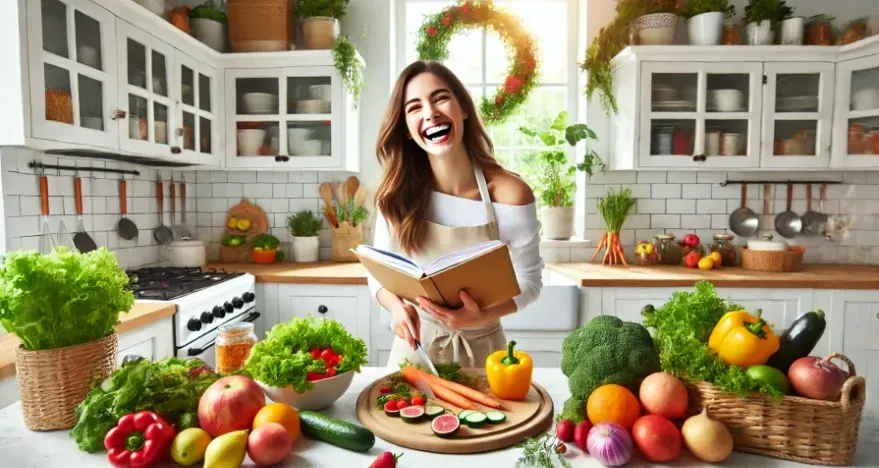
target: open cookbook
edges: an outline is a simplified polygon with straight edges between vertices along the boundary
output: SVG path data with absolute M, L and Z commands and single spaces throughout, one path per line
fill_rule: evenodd
M 363 244 L 351 250 L 370 273 L 384 288 L 415 305 L 419 296 L 426 297 L 437 304 L 453 308 L 462 307 L 458 291 L 465 290 L 482 309 L 513 298 L 521 293 L 507 245 L 499 241 L 488 241 L 446 254 L 423 268 L 410 259 L 398 253 L 387 251 Z

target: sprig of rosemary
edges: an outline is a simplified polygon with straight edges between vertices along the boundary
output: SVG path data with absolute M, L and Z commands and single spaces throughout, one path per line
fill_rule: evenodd
M 564 457 L 563 452 L 558 450 L 560 442 L 555 436 L 548 432 L 536 438 L 528 438 L 524 441 L 516 445 L 517 448 L 524 448 L 523 456 L 515 463 L 514 468 L 526 467 L 549 468 L 553 468 L 553 462 L 552 457 L 554 454 L 563 468 L 571 468 L 570 464 Z

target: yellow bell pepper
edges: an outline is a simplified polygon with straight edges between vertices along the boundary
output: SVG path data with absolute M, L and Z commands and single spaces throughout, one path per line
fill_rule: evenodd
M 494 351 L 486 360 L 486 370 L 488 382 L 493 393 L 499 398 L 509 400 L 523 400 L 530 390 L 533 366 L 533 361 L 527 353 L 519 351 L 514 351 L 515 341 L 508 342 L 507 350 Z
M 758 310 L 756 316 L 752 315 L 745 311 L 736 311 L 725 314 L 714 328 L 710 336 L 708 345 L 712 350 L 716 351 L 721 360 L 728 364 L 744 367 L 755 365 L 763 365 L 780 347 L 779 339 L 772 330 L 760 316 L 762 311 Z

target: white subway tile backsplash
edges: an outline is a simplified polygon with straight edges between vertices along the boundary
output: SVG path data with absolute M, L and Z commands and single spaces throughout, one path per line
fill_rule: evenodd
M 634 184 L 625 187 L 631 189 L 631 196 L 637 199 L 646 198 L 650 198 L 650 184 Z
M 711 186 L 706 184 L 691 184 L 682 184 L 682 198 L 687 199 L 704 199 L 711 198 L 712 194 Z
M 638 199 L 636 205 L 637 213 L 642 214 L 652 214 L 665 213 L 666 205 L 666 200 L 642 199 Z
M 286 186 L 286 193 L 288 198 L 292 199 L 299 198 L 303 198 L 303 184 L 299 183 L 287 183 Z
M 666 201 L 666 213 L 673 214 L 692 214 L 696 212 L 696 200 L 670 200 L 672 199 Z
M 626 219 L 624 224 L 624 228 L 629 229 L 636 229 L 647 228 L 651 227 L 650 214 L 630 214 Z M 587 226 L 593 226 L 597 224 L 589 224 L 587 216 Z
M 224 198 L 216 198 L 211 200 L 210 211 L 215 212 L 225 212 L 228 208 L 227 200 Z
M 286 183 L 278 183 L 272 185 L 273 193 L 273 198 L 288 198 L 287 191 L 287 187 Z
M 714 184 L 726 181 L 728 176 L 727 172 L 697 172 L 697 182 L 701 184 L 703 183 Z
M 711 216 L 711 229 L 725 229 L 729 228 L 729 215 L 725 214 L 715 214 Z
M 286 183 L 288 178 L 287 174 L 283 172 L 265 171 L 261 171 L 257 173 L 257 183 Z
M 657 199 L 666 198 L 681 198 L 682 190 L 681 184 L 653 184 L 651 190 L 651 198 Z
M 26 216 L 41 215 L 41 198 L 38 196 L 22 196 L 20 197 L 6 197 L 6 202 L 5 204 L 7 211 L 11 205 L 10 199 L 20 199 L 20 209 L 17 214 L 12 214 L 7 213 L 7 216 Z
M 3 206 L 5 211 L 5 215 L 8 217 L 21 216 L 21 203 L 19 199 L 23 197 L 9 195 L 4 197 L 4 202 Z
M 27 195 L 40 196 L 39 178 L 32 174 L 24 174 L 5 171 L 3 179 L 3 189 L 4 195 Z M 49 195 L 54 195 L 50 190 Z
M 252 200 L 259 198 L 270 198 L 272 195 L 272 185 L 267 183 L 258 183 L 254 184 L 248 184 L 244 185 L 243 196 Z
M 309 210 L 314 212 L 320 215 L 323 211 L 318 209 L 323 207 L 323 201 L 316 199 L 309 199 L 306 198 L 302 199 L 290 199 L 289 212 L 294 213 L 299 212 L 305 210 Z
M 867 183 L 867 179 L 866 172 L 859 171 L 857 172 L 843 172 L 843 182 L 846 184 L 863 184 Z
M 233 171 L 228 173 L 228 182 L 233 183 L 255 183 L 257 180 L 257 173 L 253 171 Z
M 656 229 L 681 228 L 681 216 L 677 214 L 665 215 L 653 214 L 655 215 L 651 215 L 651 227 Z
M 681 226 L 684 226 L 690 229 L 706 229 L 711 227 L 711 215 L 700 215 L 681 215 Z
M 727 208 L 727 200 L 719 200 L 701 199 L 696 201 L 696 212 L 701 214 L 705 214 L 726 213 L 728 209 Z
M 690 171 L 679 171 L 677 172 L 668 172 L 667 177 L 667 183 L 696 183 L 697 179 L 697 173 Z
M 289 205 L 289 200 L 285 199 L 272 199 L 270 211 L 274 213 L 283 213 L 288 212 L 290 204 Z
M 662 184 L 666 182 L 667 178 L 665 171 L 647 171 L 643 172 L 637 172 L 637 182 L 641 183 Z
M 303 186 L 303 198 L 319 198 L 319 184 L 309 183 L 305 183 Z

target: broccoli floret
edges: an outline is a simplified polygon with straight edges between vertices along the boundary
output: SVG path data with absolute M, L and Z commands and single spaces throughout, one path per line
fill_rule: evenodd
M 599 386 L 612 383 L 622 385 L 628 388 L 637 396 L 642 379 L 651 374 L 660 370 L 660 363 L 654 348 L 652 339 L 645 327 L 638 323 L 621 321 L 618 317 L 602 315 L 593 319 L 586 325 L 577 329 L 563 340 L 561 370 L 569 378 L 569 389 L 572 396 L 565 404 L 558 419 L 570 419 L 577 423 L 585 418 L 585 403 L 593 390 Z

